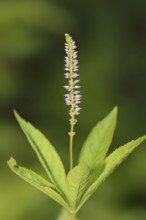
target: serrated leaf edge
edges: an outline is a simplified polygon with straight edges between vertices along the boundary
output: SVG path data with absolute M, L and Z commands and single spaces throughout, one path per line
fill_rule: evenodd
M 45 159 L 41 153 L 38 147 L 37 148 L 37 144 L 32 139 L 28 133 L 22 125 L 22 123 L 26 125 L 30 126 L 34 129 L 35 129 L 36 132 L 40 132 L 38 133 L 47 141 L 48 141 L 51 146 L 49 147 L 51 147 L 58 158 L 60 160 L 61 168 L 64 172 L 64 179 L 66 179 L 66 177 L 64 167 L 60 158 L 58 154 L 55 149 L 50 142 L 44 135 L 42 132 L 41 132 L 36 128 L 29 122 L 25 121 L 17 112 L 18 111 L 14 110 L 14 114 L 21 128 L 28 140 L 30 144 L 34 146 L 33 149 L 36 153 L 38 157 L 38 158 L 47 172 L 48 175 L 51 175 L 51 178 L 56 185 L 56 186 L 58 189 L 60 193 L 63 196 L 67 203 L 69 203 L 67 192 L 66 187 L 67 189 L 67 185 L 63 190 L 56 180 L 54 176 Z
M 97 180 L 99 183 L 100 184 L 94 183 L 89 187 L 87 191 L 84 195 L 81 205 L 82 206 L 86 201 L 97 189 L 105 180 L 122 162 L 126 159 L 128 155 L 134 151 L 142 142 L 146 140 L 146 135 L 145 135 L 141 137 L 131 141 L 121 146 L 112 152 L 110 155 L 105 158 L 105 168 Z M 138 142 L 132 149 L 126 152 L 124 157 L 123 158 L 120 162 L 116 164 L 116 166 L 111 169 L 109 173 L 108 172 L 106 169 L 106 164 L 108 164 L 108 160 L 110 160 L 110 159 L 113 155 L 114 154 L 120 149 L 124 149 L 122 148 L 127 146 L 125 145 L 127 145 L 133 142 L 133 143 L 137 141 Z M 94 184 L 98 186 L 95 186 L 95 188 L 92 193 L 88 193 L 88 192 L 90 189 L 90 187 L 94 188 L 93 187 Z M 119 160 L 117 159 L 121 156 L 119 156 L 116 160 Z M 107 176 L 106 173 L 108 173 Z
M 7 162 L 7 163 L 11 170 L 17 175 L 30 184 L 50 197 L 58 203 L 68 210 L 70 210 L 70 205 L 65 201 L 63 197 L 57 189 L 55 185 L 49 182 L 41 176 L 33 171 L 24 167 L 17 165 L 17 164 L 16 160 L 12 157 Z M 26 176 L 21 174 L 20 169 L 22 169 L 28 172 L 31 172 L 31 174 L 35 175 L 43 181 L 45 183 L 40 183 L 34 179 L 33 178 L 29 178 L 26 174 Z M 56 195 L 58 198 L 58 200 L 56 199 Z M 55 196 L 54 197 L 52 194 L 52 192 Z M 51 194 L 49 192 L 50 190 Z M 18 171 L 19 169 L 19 173 Z

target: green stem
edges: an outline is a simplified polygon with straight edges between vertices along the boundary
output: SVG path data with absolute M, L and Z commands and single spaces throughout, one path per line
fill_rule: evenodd
M 71 214 L 71 220 L 76 220 L 76 212 L 74 210 Z
M 70 137 L 70 171 L 73 167 L 73 142 L 74 130 L 74 126 L 75 125 L 71 124 Z

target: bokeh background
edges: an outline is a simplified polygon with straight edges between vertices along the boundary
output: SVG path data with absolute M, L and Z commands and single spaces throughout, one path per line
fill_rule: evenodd
M 24 118 L 30 121 L 43 132 L 51 141 L 61 156 L 67 171 L 69 166 L 68 151 L 68 132 L 69 128 L 68 117 L 68 109 L 65 105 L 63 96 L 65 92 L 63 87 L 67 82 L 64 78 L 64 33 L 69 32 L 78 44 L 80 68 L 80 76 L 83 96 L 81 114 L 78 118 L 74 148 L 74 154 L 77 162 L 78 155 L 84 140 L 94 124 L 108 113 L 117 104 L 119 109 L 118 125 L 110 151 L 130 140 L 146 133 L 146 0 L 124 0 L 120 1 L 108 0 L 92 0 L 88 1 L 78 0 L 71 1 L 65 0 L 0 0 L 0 220 L 7 220 L 51 220 L 56 219 L 60 211 L 60 206 L 13 174 L 5 163 L 12 155 L 23 166 L 30 168 L 41 174 L 45 175 L 33 151 L 27 142 L 13 115 L 13 108 L 17 110 Z M 146 142 L 125 161 L 86 203 L 79 214 L 81 220 L 97 219 L 104 220 L 146 220 Z

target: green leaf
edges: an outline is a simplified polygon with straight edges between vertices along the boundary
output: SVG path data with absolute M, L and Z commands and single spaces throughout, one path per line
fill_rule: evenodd
M 96 181 L 103 171 L 105 167 L 105 162 L 103 161 L 94 169 L 90 170 L 90 175 L 89 175 L 87 184 L 85 186 L 84 192 L 83 192 L 81 197 L 76 211 L 78 212 L 81 207 L 83 204 L 84 198 L 86 202 L 86 198 L 84 196 L 88 190 L 91 185 Z
M 96 125 L 91 131 L 86 139 L 81 151 L 79 161 L 86 164 L 90 167 L 93 168 L 104 159 L 107 153 L 107 152 L 112 140 L 116 125 L 117 111 L 117 107 L 115 107 L 109 114 L 109 115 Z
M 94 170 L 92 170 L 91 178 L 90 176 L 89 180 L 89 184 L 87 185 L 91 186 L 98 178 L 104 170 L 105 166 L 105 161 L 103 161 L 99 164 L 98 165 Z
M 69 207 L 69 206 L 66 202 L 62 196 L 58 191 L 57 187 L 55 186 L 51 183 L 46 180 L 42 177 L 37 174 L 31 170 L 29 170 L 23 167 L 17 165 L 17 163 L 12 157 L 8 162 L 8 164 L 12 171 L 27 182 L 29 183 L 41 191 L 46 194 L 57 202 L 64 207 L 68 209 Z
M 49 177 L 51 182 L 57 187 L 59 191 L 62 195 L 66 201 L 68 201 L 67 190 L 67 184 L 65 171 L 63 165 L 59 156 L 52 145 L 51 144 L 45 137 L 41 132 L 28 122 L 27 122 L 23 119 L 14 111 L 15 116 L 21 127 L 27 138 L 33 149 L 36 153 L 38 157 L 38 158 L 46 171 Z
M 87 165 L 83 164 L 79 164 L 70 171 L 67 177 L 68 184 L 68 188 L 69 194 L 70 202 L 73 208 L 76 209 L 80 203 L 80 201 L 83 195 L 86 190 L 86 187 L 88 184 L 90 173 L 90 171 Z
M 83 204 L 95 191 L 106 179 L 126 158 L 132 151 L 136 148 L 146 139 L 146 135 L 145 135 L 122 146 L 117 149 L 107 157 L 106 156 L 105 163 L 105 168 L 101 175 L 99 177 L 89 188 L 85 194 L 83 200 Z

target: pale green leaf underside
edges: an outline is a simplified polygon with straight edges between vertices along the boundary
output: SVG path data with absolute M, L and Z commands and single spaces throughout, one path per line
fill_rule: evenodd
M 28 122 L 27 122 L 16 113 L 16 111 L 14 111 L 15 116 L 21 127 L 27 138 L 33 149 L 36 153 L 40 161 L 47 173 L 49 177 L 51 182 L 56 185 L 56 186 L 60 192 L 64 197 L 66 200 L 67 202 L 67 187 L 66 176 L 64 168 L 61 160 L 54 148 L 49 141 L 41 132 Z
M 29 170 L 23 167 L 17 165 L 17 163 L 12 157 L 8 162 L 8 164 L 12 171 L 27 182 L 35 187 L 41 191 L 46 194 L 57 202 L 64 207 L 68 209 L 69 207 L 69 206 L 59 193 L 56 187 L 52 184 L 36 173 L 31 170 Z
M 117 107 L 115 107 L 109 114 L 109 115 L 102 120 L 103 121 L 98 122 L 96 126 L 92 129 L 84 143 L 81 151 L 79 161 L 86 164 L 90 167 L 94 167 L 104 159 L 106 155 L 112 140 L 116 125 L 117 113 Z
M 90 171 L 86 164 L 79 164 L 70 171 L 67 177 L 68 185 L 69 196 L 71 205 L 76 209 L 80 203 L 82 197 L 85 192 L 88 182 L 90 175 Z
M 107 157 L 106 156 L 105 163 L 105 168 L 101 175 L 99 177 L 89 188 L 85 194 L 83 200 L 82 199 L 83 203 L 90 197 L 90 195 L 94 193 L 95 191 L 105 180 L 126 158 L 133 150 L 137 147 L 146 139 L 146 135 L 144 136 L 143 136 L 126 144 L 122 146 L 117 149 Z

